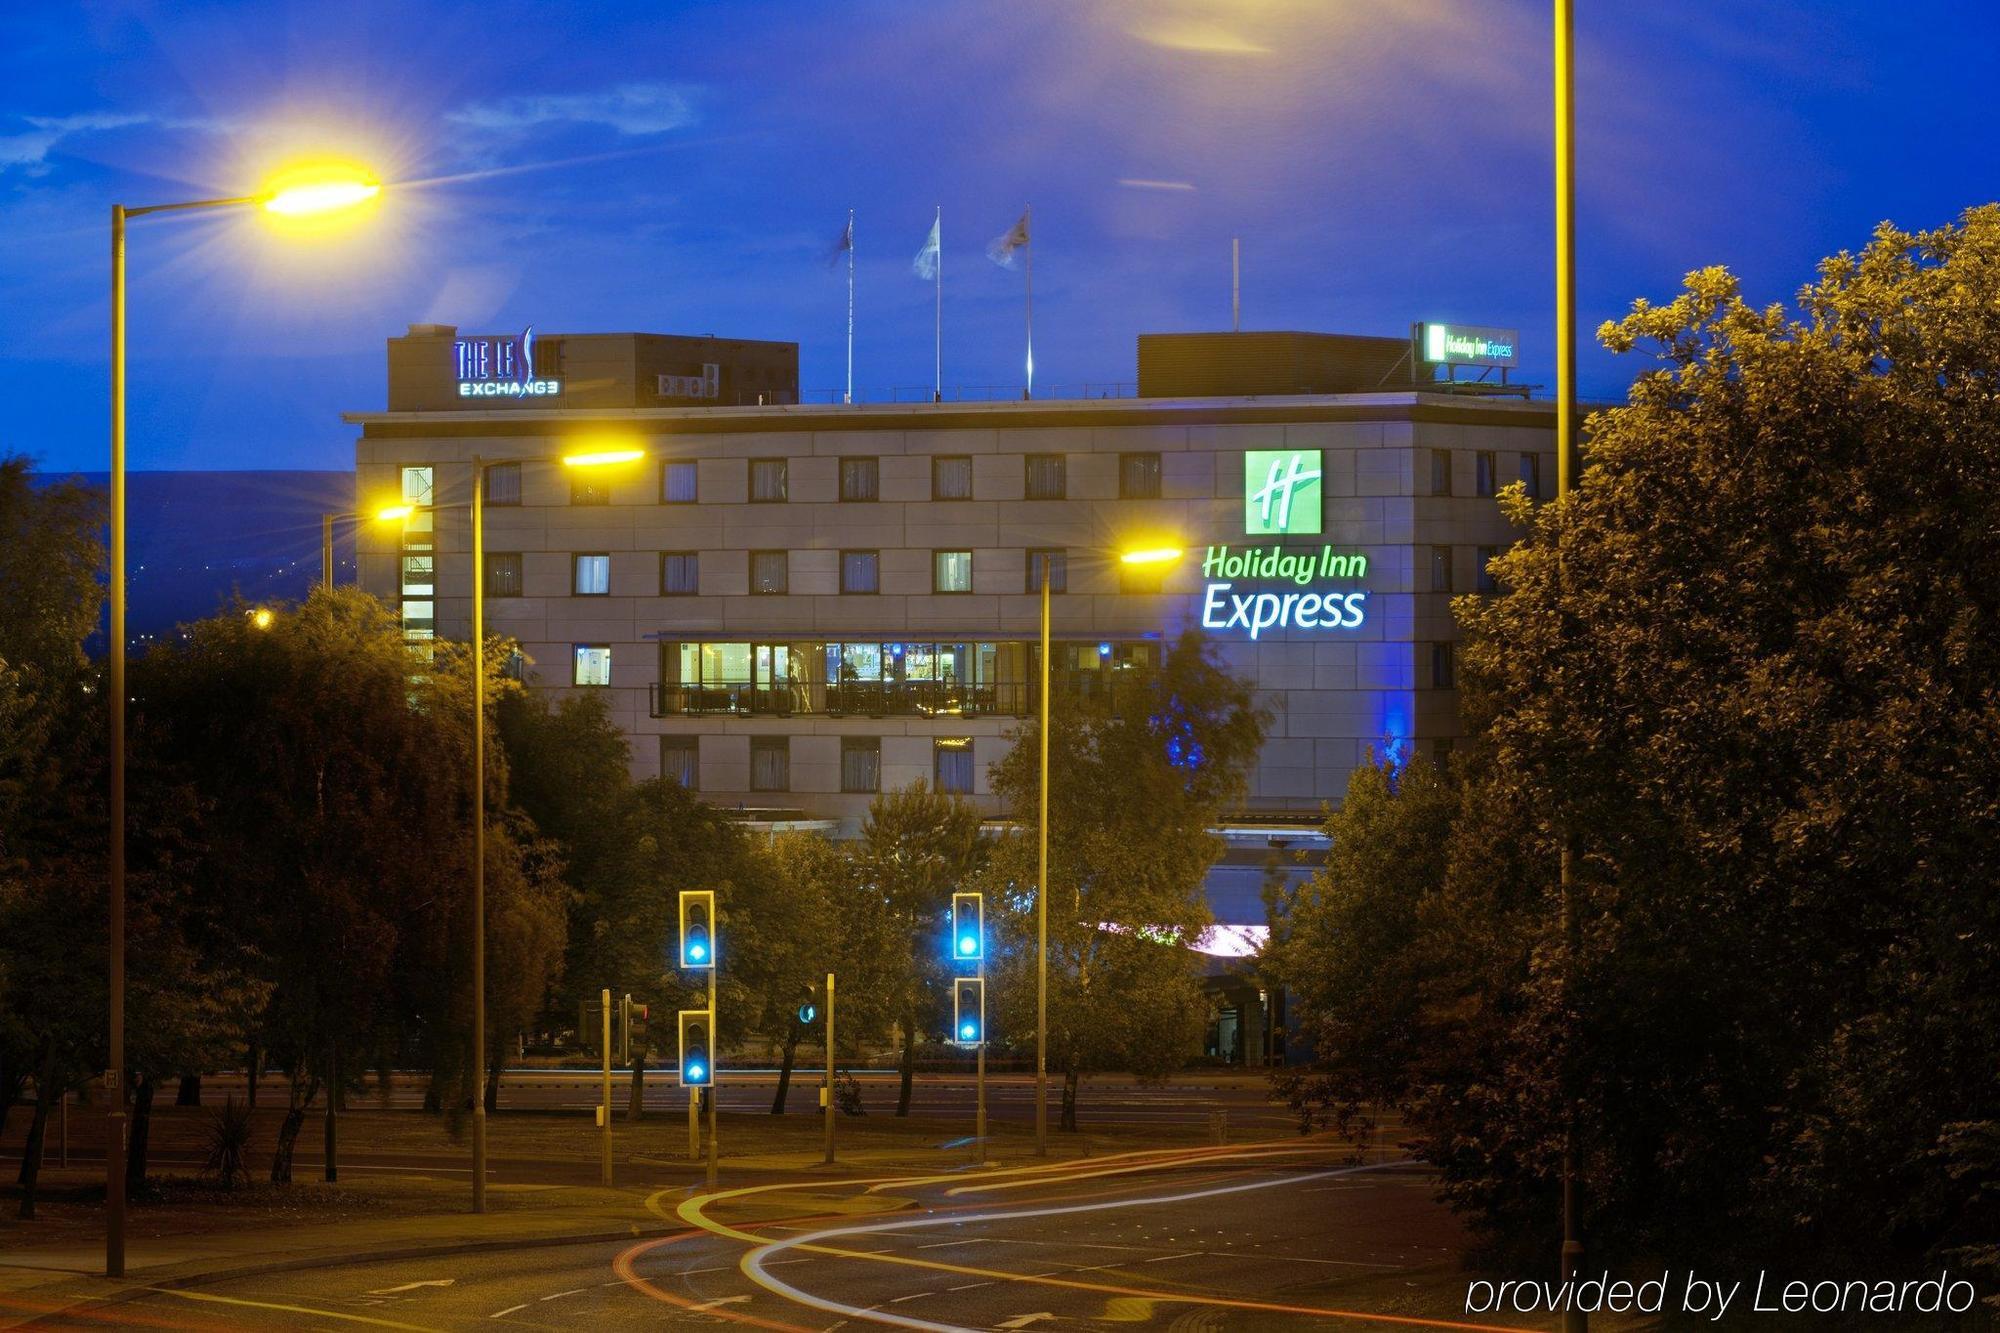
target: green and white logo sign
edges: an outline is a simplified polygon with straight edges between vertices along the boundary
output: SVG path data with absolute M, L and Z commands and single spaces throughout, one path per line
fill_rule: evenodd
M 1245 453 L 1245 528 L 1249 535 L 1313 535 L 1322 532 L 1322 482 L 1321 453 L 1317 450 L 1264 450 Z

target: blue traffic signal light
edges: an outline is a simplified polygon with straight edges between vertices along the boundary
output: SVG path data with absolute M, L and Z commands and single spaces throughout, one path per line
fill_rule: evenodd
M 818 1018 L 817 987 L 808 986 L 803 990 L 796 1012 L 798 1023 L 803 1027 L 810 1027 Z
M 951 914 L 951 950 L 954 960 L 964 962 L 976 962 L 984 957 L 983 894 L 976 892 L 960 892 L 953 895 Z
M 686 1087 L 708 1087 L 714 1083 L 714 1065 L 711 1049 L 712 1020 L 708 1010 L 679 1012 L 679 1063 L 680 1085 Z
M 684 969 L 709 969 L 716 965 L 717 944 L 714 931 L 715 919 L 714 893 L 710 891 L 683 891 L 679 896 L 680 924 L 679 947 L 679 966 Z
M 952 1037 L 956 1045 L 980 1045 L 984 1040 L 984 981 L 980 978 L 957 978 L 954 983 L 954 1011 Z

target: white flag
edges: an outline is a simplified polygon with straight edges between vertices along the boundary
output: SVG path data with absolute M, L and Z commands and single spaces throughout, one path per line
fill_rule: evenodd
M 941 252 L 941 217 L 935 221 L 926 241 L 913 260 L 912 268 L 915 275 L 926 280 L 932 280 L 937 276 Z
M 1029 212 L 1025 212 L 1007 232 L 990 243 L 987 249 L 988 257 L 1003 267 L 1012 267 L 1014 251 L 1030 243 Z

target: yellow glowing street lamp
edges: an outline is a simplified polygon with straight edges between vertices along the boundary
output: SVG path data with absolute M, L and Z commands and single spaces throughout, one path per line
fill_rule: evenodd
M 248 621 L 252 627 L 261 630 L 269 629 L 274 622 L 275 617 L 273 611 L 266 607 L 257 607 L 246 613 Z
M 331 588 L 334 583 L 333 528 L 336 521 L 348 521 L 359 522 L 365 519 L 377 522 L 386 522 L 404 519 L 414 512 L 414 507 L 407 504 L 380 507 L 370 514 L 350 513 L 324 513 L 322 519 L 322 587 Z
M 1036 896 L 1037 934 L 1037 1001 L 1035 1127 L 1037 1156 L 1047 1154 L 1047 971 L 1048 959 L 1047 904 L 1051 695 L 1050 686 L 1050 663 L 1052 654 L 1050 566 L 1045 555 L 1039 570 L 1040 594 L 1040 691 L 1038 813 L 1037 825 L 1038 861 Z M 1125 548 L 1117 553 L 1121 566 L 1154 569 L 1163 572 L 1182 558 L 1184 549 L 1176 544 L 1154 542 Z
M 126 1109 L 124 1054 L 126 870 L 125 811 L 126 603 L 126 229 L 128 220 L 148 214 L 260 206 L 282 217 L 316 216 L 346 209 L 379 195 L 382 185 L 353 167 L 323 164 L 293 169 L 257 194 L 128 208 L 118 203 L 111 208 L 111 394 L 109 652 L 109 919 L 108 942 L 109 1004 L 106 1181 L 106 1274 L 124 1277 Z

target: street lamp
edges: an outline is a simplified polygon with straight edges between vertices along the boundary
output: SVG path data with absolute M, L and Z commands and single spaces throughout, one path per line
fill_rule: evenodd
M 487 1060 L 485 1034 L 485 770 L 484 662 L 485 656 L 484 599 L 484 496 L 486 471 L 496 462 L 559 461 L 567 468 L 584 469 L 629 464 L 646 458 L 644 449 L 620 446 L 577 450 L 554 458 L 489 460 L 473 455 L 470 506 L 472 557 L 472 619 L 473 743 L 472 766 L 475 804 L 473 830 L 473 1043 L 478 1076 L 473 1109 L 473 1212 L 485 1212 L 487 1152 L 486 1096 Z
M 121 1278 L 125 1271 L 125 1164 L 127 1123 L 124 1081 L 126 858 L 125 823 L 126 593 L 126 228 L 128 220 L 148 214 L 259 206 L 278 216 L 314 216 L 354 207 L 376 197 L 383 187 L 371 178 L 347 168 L 315 168 L 289 173 L 259 194 L 136 207 L 111 205 L 111 393 L 109 653 L 109 929 L 108 933 L 109 1017 L 106 1164 L 106 1275 Z
M 333 528 L 336 521 L 361 522 L 364 518 L 379 522 L 397 521 L 406 518 L 415 511 L 412 505 L 402 504 L 380 508 L 370 515 L 355 513 L 325 513 L 322 517 L 322 587 L 331 588 L 334 583 Z
M 1039 738 L 1037 917 L 1037 1011 L 1035 1123 L 1037 1156 L 1047 1155 L 1046 1095 L 1047 1077 L 1047 972 L 1048 955 L 1047 910 L 1049 793 L 1051 617 L 1051 581 L 1049 564 L 1045 555 L 1040 571 L 1040 705 Z M 1164 569 L 1179 561 L 1184 551 L 1177 546 L 1155 545 L 1129 548 L 1118 554 L 1122 566 Z

